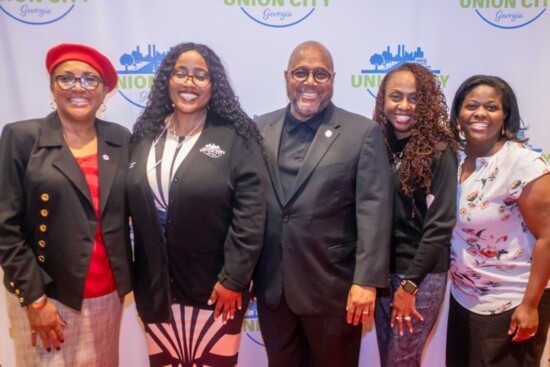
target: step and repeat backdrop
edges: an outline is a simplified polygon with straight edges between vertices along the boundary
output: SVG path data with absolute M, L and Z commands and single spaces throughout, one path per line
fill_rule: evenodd
M 316 40 L 325 44 L 334 56 L 336 74 L 334 100 L 338 106 L 371 117 L 379 83 L 387 71 L 404 62 L 417 62 L 429 68 L 441 80 L 449 105 L 457 88 L 464 79 L 474 74 L 483 73 L 501 76 L 511 84 L 517 93 L 531 146 L 548 157 L 550 153 L 550 130 L 546 125 L 550 80 L 548 64 L 550 57 L 550 19 L 548 0 L 217 0 L 0 0 L 0 77 L 2 92 L 0 98 L 0 128 L 11 121 L 44 116 L 51 111 L 49 81 L 44 62 L 46 51 L 58 43 L 82 43 L 97 48 L 111 59 L 119 75 L 118 89 L 109 95 L 106 109 L 100 117 L 131 128 L 145 105 L 156 69 L 168 50 L 177 43 L 191 41 L 207 44 L 219 54 L 226 67 L 233 85 L 246 112 L 253 116 L 279 108 L 287 104 L 283 73 L 293 47 L 306 40 Z M 130 295 L 126 300 L 121 339 L 121 366 L 148 366 L 142 327 L 136 315 L 133 299 Z M 254 303 L 244 323 L 239 364 L 244 367 L 261 367 L 267 365 Z M 444 353 L 447 304 L 423 356 L 423 366 L 444 366 Z M 5 306 L 5 295 L 3 289 L 0 293 L 0 366 L 15 366 L 13 348 Z M 377 366 L 379 362 L 374 327 L 368 324 L 364 329 L 361 366 Z M 548 366 L 545 356 L 542 366 Z

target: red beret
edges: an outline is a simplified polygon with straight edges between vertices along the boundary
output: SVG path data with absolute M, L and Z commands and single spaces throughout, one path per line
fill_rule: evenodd
M 52 74 L 56 66 L 63 62 L 71 60 L 84 62 L 95 68 L 102 78 L 110 91 L 115 90 L 118 80 L 118 76 L 114 67 L 108 58 L 93 48 L 84 45 L 76 44 L 60 44 L 50 49 L 47 54 L 46 59 L 46 67 L 50 75 Z

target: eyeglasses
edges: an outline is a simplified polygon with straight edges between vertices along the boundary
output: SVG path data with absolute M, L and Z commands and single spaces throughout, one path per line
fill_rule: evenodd
M 308 70 L 303 68 L 299 68 L 294 70 L 290 73 L 293 79 L 298 82 L 305 82 L 309 77 L 312 73 L 314 81 L 321 84 L 327 83 L 332 77 L 334 75 L 323 69 Z
M 97 88 L 100 82 L 102 82 L 101 78 L 97 76 L 93 76 L 75 77 L 71 75 L 59 75 L 54 77 L 60 89 L 67 90 L 71 89 L 75 87 L 77 81 L 80 83 L 81 87 L 87 90 L 93 90 Z
M 171 80 L 175 83 L 179 85 L 185 84 L 190 78 L 194 85 L 200 88 L 206 87 L 210 82 L 210 75 L 206 72 L 199 72 L 194 75 L 189 75 L 186 71 L 180 70 L 172 70 L 171 75 Z

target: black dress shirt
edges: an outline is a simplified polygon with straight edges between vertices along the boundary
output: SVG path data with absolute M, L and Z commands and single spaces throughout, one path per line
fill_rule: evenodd
M 324 116 L 324 110 L 317 114 L 307 121 L 303 122 L 295 118 L 290 112 L 290 107 L 286 113 L 285 120 L 280 142 L 278 160 L 279 172 L 281 181 L 285 195 L 291 190 L 299 170 Z

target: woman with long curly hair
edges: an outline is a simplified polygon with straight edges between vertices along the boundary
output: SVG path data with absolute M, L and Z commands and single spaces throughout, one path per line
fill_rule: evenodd
M 449 262 L 450 238 L 455 221 L 456 179 L 457 164 L 456 159 L 457 143 L 449 129 L 446 100 L 436 76 L 423 66 L 415 63 L 405 63 L 386 74 L 379 88 L 373 119 L 379 123 L 383 130 L 388 154 L 393 172 L 394 193 L 392 237 L 390 260 L 391 281 L 390 294 L 378 297 L 375 312 L 377 334 L 382 366 L 419 366 L 425 343 L 437 319 L 440 306 L 444 298 Z
M 267 179 L 261 144 L 261 138 L 254 122 L 244 113 L 231 87 L 219 57 L 207 45 L 183 43 L 171 49 L 160 64 L 145 110 L 136 122 L 132 139 L 128 189 L 135 243 L 135 296 L 138 312 L 144 324 L 151 366 L 184 365 L 233 366 L 237 364 L 241 325 L 248 305 L 251 276 L 261 250 L 266 209 L 265 194 Z

